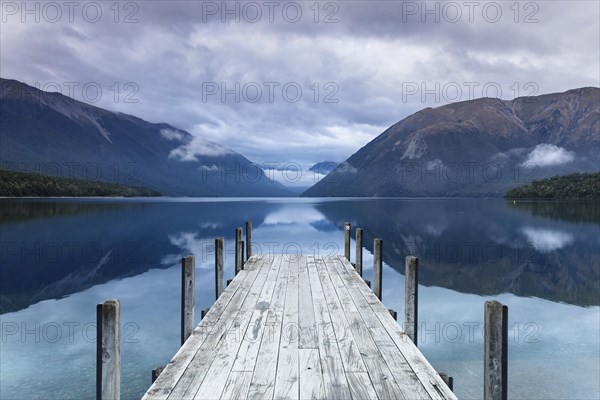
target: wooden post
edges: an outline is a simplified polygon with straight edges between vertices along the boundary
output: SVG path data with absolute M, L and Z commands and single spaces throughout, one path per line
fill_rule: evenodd
M 381 301 L 382 297 L 382 248 L 383 240 L 375 238 L 374 241 L 374 255 L 373 278 L 373 292 Z
M 397 321 L 397 313 L 396 311 L 392 309 L 388 309 L 388 310 L 393 318 Z
M 160 366 L 153 370 L 152 369 L 151 379 L 153 384 L 156 380 L 166 367 L 167 366 Z
M 236 276 L 243 268 L 243 260 L 244 244 L 244 240 L 237 242 L 236 256 L 235 271 Z
M 507 377 L 508 347 L 508 308 L 497 301 L 486 301 L 484 308 L 484 400 L 507 400 Z
M 240 227 L 236 228 L 235 239 L 235 274 L 237 275 L 238 272 L 242 269 L 241 266 L 243 262 L 243 251 L 240 245 L 242 241 L 242 229 L 243 228 Z
M 249 259 L 252 255 L 252 220 L 247 220 L 246 223 L 246 260 Z
M 215 239 L 215 294 L 217 301 L 224 290 L 223 282 L 224 276 L 224 261 L 223 257 L 224 247 L 224 237 L 219 238 Z
M 194 328 L 194 306 L 195 302 L 194 291 L 194 284 L 195 262 L 194 256 L 187 256 L 182 259 L 182 280 L 181 303 L 181 344 L 183 344 L 192 333 Z
M 439 374 L 443 381 L 444 381 L 451 391 L 453 391 L 453 377 L 449 376 L 448 375 L 448 374 L 440 372 Z
M 362 276 L 362 264 L 363 250 L 362 241 L 363 235 L 363 231 L 361 228 L 357 228 L 356 231 L 356 254 L 355 267 L 360 276 Z
M 96 382 L 96 396 L 97 400 L 116 400 L 120 399 L 120 377 L 121 373 L 120 332 L 120 304 L 118 300 L 107 300 L 103 303 L 97 305 L 97 333 Z
M 405 311 L 404 328 L 408 336 L 417 347 L 418 343 L 418 258 L 413 256 L 407 256 L 405 260 Z
M 348 221 L 344 225 L 344 255 L 349 262 L 350 260 L 350 241 L 351 225 Z

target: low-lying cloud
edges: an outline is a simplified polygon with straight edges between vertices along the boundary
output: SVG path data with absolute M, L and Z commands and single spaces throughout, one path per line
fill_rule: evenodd
M 160 132 L 161 136 L 168 140 L 179 141 L 183 141 L 184 137 L 183 133 L 180 132 L 175 130 L 169 129 L 162 129 Z
M 545 167 L 561 165 L 571 162 L 575 159 L 575 153 L 554 145 L 544 143 L 536 146 L 528 155 L 526 160 L 524 161 L 523 165 L 529 165 L 534 164 L 540 167 Z
M 205 156 L 208 157 L 218 157 L 232 154 L 236 154 L 233 150 L 214 142 L 209 141 L 196 135 L 190 142 L 179 147 L 171 151 L 168 158 L 174 158 L 183 161 L 200 161 L 199 157 Z

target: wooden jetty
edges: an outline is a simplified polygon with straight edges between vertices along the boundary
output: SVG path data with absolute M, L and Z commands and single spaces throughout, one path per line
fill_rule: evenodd
M 392 317 L 387 309 L 368 287 L 345 257 L 330 257 L 257 255 L 251 257 L 145 395 L 144 399 L 244 399 L 451 399 L 456 398 L 447 386 Z
M 405 333 L 395 319 L 396 312 L 385 307 L 381 301 L 381 277 L 382 241 L 375 238 L 374 291 L 361 276 L 362 268 L 362 230 L 357 230 L 357 255 L 356 266 L 349 262 L 349 223 L 345 227 L 345 255 L 324 257 L 297 255 L 251 255 L 251 224 L 247 224 L 247 261 L 243 261 L 244 246 L 240 229 L 236 230 L 235 278 L 223 289 L 223 238 L 215 239 L 215 279 L 217 298 L 210 310 L 203 310 L 201 323 L 191 331 L 190 322 L 193 318 L 193 256 L 184 257 L 182 261 L 182 346 L 169 363 L 152 371 L 153 383 L 142 399 L 457 399 L 452 390 L 452 378 L 435 371 L 414 343 L 417 333 L 417 258 L 406 258 L 407 270 L 405 324 L 409 325 Z M 486 335 L 485 357 L 486 371 L 484 398 L 494 400 L 506 399 L 506 308 L 497 302 L 488 302 L 485 307 Z M 118 399 L 120 382 L 118 335 L 99 335 L 97 383 L 98 399 Z M 106 329 L 112 326 L 118 332 L 118 301 L 110 300 L 98 306 L 99 324 Z M 105 320 L 107 315 L 115 315 L 116 324 Z

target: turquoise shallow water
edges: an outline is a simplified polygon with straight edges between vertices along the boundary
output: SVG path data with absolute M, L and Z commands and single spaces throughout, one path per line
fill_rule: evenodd
M 196 318 L 214 299 L 212 244 L 216 236 L 226 237 L 226 279 L 233 275 L 233 249 L 234 229 L 248 219 L 254 220 L 254 251 L 294 254 L 342 254 L 344 221 L 364 229 L 364 273 L 367 278 L 372 274 L 372 242 L 375 236 L 384 240 L 383 302 L 402 316 L 404 290 L 403 261 L 406 254 L 418 255 L 421 261 L 419 318 L 421 322 L 419 347 L 437 370 L 453 375 L 458 398 L 481 398 L 483 362 L 482 325 L 484 300 L 497 299 L 509 306 L 509 397 L 515 399 L 600 398 L 600 315 L 600 230 L 599 203 L 508 202 L 498 199 L 168 199 L 9 200 L 0 200 L 1 347 L 0 368 L 0 395 L 1 399 L 94 398 L 95 388 L 95 305 L 108 298 L 119 298 L 122 305 L 123 366 L 122 393 L 125 399 L 139 398 L 150 384 L 150 370 L 169 361 L 179 345 L 179 261 L 182 255 L 196 254 Z

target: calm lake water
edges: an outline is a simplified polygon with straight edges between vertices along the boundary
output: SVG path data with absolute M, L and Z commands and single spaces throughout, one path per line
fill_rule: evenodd
M 372 241 L 377 237 L 384 240 L 383 302 L 403 315 L 404 256 L 420 256 L 419 347 L 437 370 L 453 375 L 458 398 L 477 399 L 482 397 L 483 348 L 482 329 L 484 301 L 494 298 L 509 306 L 509 397 L 515 399 L 600 399 L 600 202 L 509 202 L 499 199 L 247 199 L 0 200 L 0 310 L 1 314 L 0 393 L 1 399 L 79 399 L 95 397 L 95 305 L 108 298 L 119 298 L 122 308 L 122 398 L 139 398 L 150 385 L 150 370 L 169 361 L 179 347 L 180 258 L 189 254 L 196 254 L 196 319 L 214 300 L 214 237 L 226 237 L 226 279 L 233 276 L 234 229 L 249 219 L 253 220 L 254 252 L 321 254 L 343 254 L 343 222 L 364 228 L 364 276 L 372 277 Z

